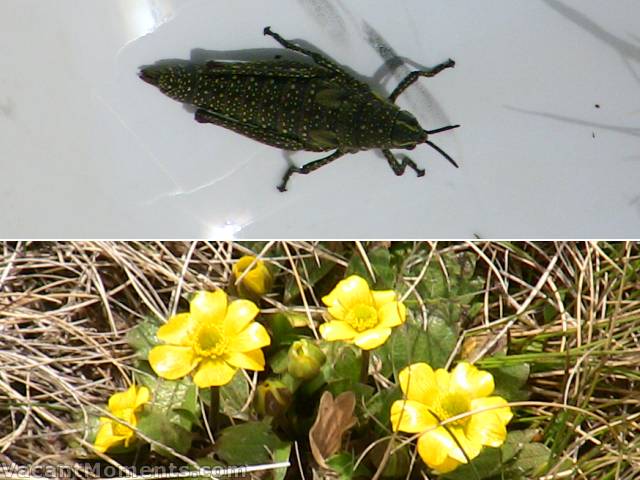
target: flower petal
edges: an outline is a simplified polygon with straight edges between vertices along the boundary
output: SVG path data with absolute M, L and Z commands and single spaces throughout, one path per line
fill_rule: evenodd
M 131 385 L 127 390 L 123 392 L 119 392 L 111 395 L 108 401 L 108 408 L 110 412 L 114 413 L 122 410 L 129 409 L 133 409 L 135 404 L 136 396 L 136 389 L 135 385 Z
M 507 434 L 506 425 L 511 419 L 513 415 L 505 400 L 501 397 L 490 397 L 472 400 L 471 405 L 471 410 L 478 410 L 495 407 L 501 407 L 473 414 L 466 426 L 466 431 L 468 438 L 481 444 L 493 447 L 498 447 L 504 443 Z
M 214 386 L 221 386 L 229 383 L 235 374 L 237 369 L 231 366 L 222 360 L 206 360 L 201 364 L 193 377 L 194 382 L 198 387 L 203 388 Z
M 454 435 L 457 441 L 455 447 L 449 452 L 449 456 L 462 463 L 467 463 L 467 459 L 474 459 L 480 452 L 483 446 L 479 442 L 469 439 L 462 427 L 453 427 L 449 424 L 448 428 L 449 432 Z
M 451 374 L 445 369 L 439 368 L 434 372 L 435 376 L 436 384 L 439 391 L 444 392 L 449 392 L 451 380 Z
M 382 290 L 378 291 L 371 291 L 371 292 L 375 306 L 378 310 L 388 303 L 395 302 L 397 299 L 397 293 L 393 290 Z
M 259 312 L 258 307 L 252 302 L 248 300 L 235 300 L 229 304 L 224 321 L 224 333 L 228 336 L 232 336 L 242 331 L 252 322 Z
M 430 468 L 434 469 L 436 473 L 441 474 L 455 470 L 461 463 L 448 455 L 449 448 L 451 437 L 443 427 L 435 431 L 426 433 L 419 438 L 417 446 L 418 452 L 423 460 Z
M 444 461 L 443 455 L 450 457 L 460 463 L 467 463 L 469 459 L 475 458 L 479 453 L 482 447 L 479 443 L 469 440 L 461 427 L 456 427 L 449 424 L 446 429 L 444 427 L 440 427 L 432 431 L 427 432 L 420 437 L 418 444 L 418 450 L 421 456 L 431 467 L 439 470 L 441 465 Z M 422 440 L 422 451 L 420 445 Z M 426 459 L 423 455 L 427 455 Z
M 406 316 L 406 308 L 403 303 L 394 301 L 386 304 L 378 310 L 379 325 L 383 327 L 395 327 L 405 322 Z
M 217 290 L 214 292 L 198 291 L 190 302 L 190 312 L 197 324 L 201 324 L 205 322 L 211 322 L 219 324 L 224 320 L 227 309 L 227 296 L 225 292 L 221 290 Z
M 328 313 L 330 317 L 330 321 L 334 319 L 339 321 L 343 321 L 346 319 L 348 311 L 341 304 L 336 304 L 328 308 Z
M 265 359 L 262 350 L 257 349 L 245 352 L 231 352 L 225 356 L 225 361 L 234 367 L 257 371 L 264 371 Z
M 94 446 L 98 451 L 103 452 L 107 450 L 112 446 L 122 442 L 124 438 L 122 437 L 115 436 L 113 432 L 113 423 L 109 418 L 105 417 L 101 417 L 100 420 L 101 424 L 97 432 L 96 437 L 94 442 Z
M 143 386 L 137 390 L 137 392 L 134 409 L 139 407 L 146 403 L 148 403 L 150 399 L 150 392 L 148 388 Z
M 272 340 L 264 326 L 257 322 L 253 322 L 242 331 L 229 338 L 228 351 L 231 352 L 247 352 L 253 350 L 259 349 L 270 344 Z
M 442 426 L 436 429 L 426 432 L 419 437 L 417 444 L 418 452 L 425 463 L 430 467 L 434 469 L 439 469 L 442 464 L 446 461 L 449 456 L 449 452 L 456 446 L 455 442 L 451 436 Z
M 424 363 L 415 363 L 407 367 L 400 371 L 399 376 L 400 385 L 403 392 L 407 398 L 420 402 L 428 406 L 430 406 L 439 401 L 440 394 L 434 372 L 428 364 Z
M 157 337 L 166 343 L 173 345 L 179 345 L 184 346 L 189 345 L 190 341 L 189 339 L 191 334 L 197 325 L 195 318 L 189 313 L 182 313 L 172 317 L 162 326 L 157 330 Z
M 366 280 L 356 275 L 353 275 L 341 281 L 340 281 L 329 295 L 322 298 L 323 302 L 329 307 L 333 307 L 339 305 L 347 309 L 359 304 L 373 305 L 373 298 L 368 284 Z
M 319 330 L 321 335 L 324 339 L 329 341 L 346 340 L 352 340 L 358 333 L 347 323 L 343 321 L 336 321 L 338 320 L 320 324 Z
M 411 400 L 398 400 L 393 403 L 391 408 L 390 415 L 391 424 L 394 431 L 401 431 L 409 433 L 417 433 L 422 432 L 434 426 L 438 423 L 425 405 L 419 402 Z
M 191 372 L 199 362 L 192 349 L 188 347 L 165 345 L 154 347 L 149 353 L 149 362 L 154 371 L 161 377 L 171 380 L 183 377 Z
M 371 350 L 385 343 L 391 333 L 391 328 L 384 328 L 376 327 L 376 328 L 368 330 L 357 335 L 353 341 L 354 344 L 364 350 Z
M 494 389 L 494 383 L 493 376 L 489 372 L 480 370 L 473 365 L 466 362 L 460 362 L 451 373 L 451 388 L 457 390 L 462 390 L 466 392 L 473 398 L 477 398 L 486 397 L 492 393 Z

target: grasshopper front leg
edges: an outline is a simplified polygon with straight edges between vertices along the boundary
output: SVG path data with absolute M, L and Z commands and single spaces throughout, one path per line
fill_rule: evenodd
M 450 59 L 428 70 L 420 70 L 409 73 L 398 85 L 389 96 L 389 100 L 394 103 L 398 96 L 402 93 L 420 77 L 432 77 L 439 73 L 445 69 L 455 67 L 455 62 L 451 59 Z
M 401 162 L 396 158 L 391 151 L 384 149 L 382 151 L 390 166 L 396 175 L 400 176 L 404 174 L 406 167 L 409 167 L 415 171 L 418 177 L 424 176 L 425 170 L 419 168 L 415 162 L 407 156 L 403 156 Z

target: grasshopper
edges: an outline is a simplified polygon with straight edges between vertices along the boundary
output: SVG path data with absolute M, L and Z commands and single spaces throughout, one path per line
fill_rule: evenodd
M 430 69 L 413 71 L 402 80 L 386 99 L 376 93 L 365 83 L 355 78 L 341 67 L 318 53 L 303 48 L 283 38 L 266 26 L 263 33 L 273 38 L 283 47 L 309 56 L 315 64 L 281 60 L 246 62 L 228 62 L 210 61 L 202 64 L 156 65 L 142 67 L 139 74 L 142 80 L 156 86 L 166 95 L 176 100 L 196 107 L 195 120 L 200 123 L 208 123 L 221 126 L 271 146 L 293 151 L 333 152 L 329 155 L 301 166 L 289 166 L 277 188 L 282 192 L 286 191 L 290 177 L 294 174 L 308 174 L 349 153 L 379 148 L 395 174 L 402 176 L 408 166 L 420 177 L 426 172 L 407 156 L 403 156 L 400 162 L 389 149 L 414 149 L 418 144 L 427 143 L 457 168 L 456 162 L 445 152 L 429 140 L 427 136 L 460 127 L 456 124 L 428 131 L 423 129 L 413 115 L 395 105 L 396 98 L 420 77 L 431 77 L 456 64 L 451 59 Z

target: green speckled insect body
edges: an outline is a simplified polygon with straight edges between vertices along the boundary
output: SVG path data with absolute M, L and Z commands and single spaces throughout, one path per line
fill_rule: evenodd
M 171 98 L 198 107 L 194 117 L 198 122 L 219 125 L 266 144 L 292 151 L 334 151 L 330 155 L 298 167 L 290 166 L 277 189 L 284 192 L 292 173 L 307 174 L 348 153 L 377 148 L 381 150 L 396 175 L 402 175 L 408 165 L 419 177 L 425 174 L 410 158 L 396 159 L 389 149 L 413 149 L 417 144 L 426 143 L 435 149 L 457 167 L 452 158 L 427 139 L 428 135 L 456 128 L 458 124 L 429 131 L 423 129 L 412 114 L 399 108 L 394 102 L 401 93 L 421 76 L 430 77 L 454 65 L 452 59 L 429 70 L 412 72 L 398 85 L 387 99 L 373 92 L 369 86 L 353 77 L 341 67 L 317 53 L 302 48 L 282 38 L 267 27 L 263 34 L 271 36 L 284 47 L 310 56 L 315 64 L 311 65 L 299 62 L 279 60 L 252 62 L 222 62 L 212 61 L 202 64 L 146 66 L 141 69 L 140 76 L 144 81 L 154 85 Z

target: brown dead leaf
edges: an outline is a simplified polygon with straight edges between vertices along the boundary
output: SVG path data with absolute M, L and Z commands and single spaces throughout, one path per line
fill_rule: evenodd
M 315 421 L 309 432 L 309 438 L 312 454 L 316 462 L 323 468 L 328 469 L 326 460 L 340 450 L 343 436 L 356 422 L 356 418 L 354 412 L 356 399 L 354 393 L 350 391 L 341 393 L 334 399 L 330 392 L 325 391 L 321 397 L 317 416 Z

